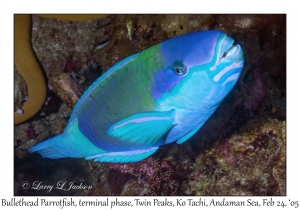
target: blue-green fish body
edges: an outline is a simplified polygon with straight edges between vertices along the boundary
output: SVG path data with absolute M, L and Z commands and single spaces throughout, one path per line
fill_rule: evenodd
M 163 42 L 139 53 L 131 56 L 114 65 L 91 85 L 83 95 L 76 105 L 71 116 L 67 127 L 63 133 L 39 144 L 28 150 L 32 152 L 38 151 L 43 157 L 54 158 L 62 158 L 66 157 L 91 159 L 102 162 L 137 162 L 151 155 L 161 146 L 176 141 L 180 144 L 184 142 L 196 133 L 216 109 L 238 80 L 244 64 L 244 58 L 243 51 L 239 45 L 233 45 L 234 40 L 220 31 L 203 31 L 185 34 Z

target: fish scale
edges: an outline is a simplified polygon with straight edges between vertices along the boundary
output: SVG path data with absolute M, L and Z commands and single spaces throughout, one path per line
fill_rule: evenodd
M 126 58 L 114 65 L 108 70 L 89 87 L 76 104 L 65 131 L 61 134 L 53 137 L 30 148 L 28 152 L 38 152 L 45 158 L 61 158 L 65 157 L 78 158 L 103 162 L 136 162 L 144 159 L 155 153 L 160 146 L 174 142 L 180 144 L 186 141 L 196 133 L 213 113 L 232 89 L 238 80 L 244 64 L 244 56 L 242 48 L 238 45 L 233 44 L 234 40 L 221 31 L 201 31 L 186 34 L 167 40 L 132 56 Z
M 136 100 L 138 94 L 140 98 L 149 87 L 143 83 L 138 83 L 137 81 L 149 80 L 149 75 L 147 71 L 142 71 L 144 74 L 138 74 L 133 71 L 141 71 L 140 68 L 131 68 L 134 70 L 124 71 L 122 68 L 130 69 L 130 64 L 137 65 L 131 61 L 127 66 L 122 67 L 112 74 L 111 77 L 104 81 L 107 83 L 100 89 L 95 89 L 92 93 L 94 96 L 94 101 L 100 108 L 97 113 L 92 113 L 94 109 L 92 102 L 88 101 L 85 102 L 84 108 L 79 117 L 79 125 L 80 131 L 96 145 L 107 150 L 113 150 L 116 146 L 120 147 L 127 147 L 126 143 L 120 143 L 115 139 L 107 135 L 105 131 L 108 129 L 111 124 L 131 115 L 140 112 L 145 112 L 150 111 L 152 107 L 146 104 L 154 103 L 152 102 L 149 94 L 150 100 L 140 101 Z M 93 129 L 89 129 L 86 125 L 89 124 L 93 125 Z M 127 77 L 127 73 L 135 75 L 134 77 Z M 121 112 L 124 109 L 128 111 L 125 113 Z M 123 82 L 126 78 L 130 79 Z M 114 88 L 118 85 L 118 89 Z M 132 90 L 138 90 L 136 91 L 130 91 Z

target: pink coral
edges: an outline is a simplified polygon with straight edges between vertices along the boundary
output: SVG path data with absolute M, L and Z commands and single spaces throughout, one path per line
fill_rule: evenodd
M 147 195 L 159 195 L 165 193 L 169 195 L 173 195 L 177 194 L 177 188 L 174 188 L 172 183 L 174 181 L 171 176 L 173 173 L 172 167 L 168 163 L 167 161 L 163 160 L 161 161 L 152 157 L 150 157 L 138 163 L 129 163 L 125 164 L 115 163 L 110 163 L 109 166 L 111 169 L 115 169 L 120 171 L 121 173 L 128 174 L 138 177 L 141 181 L 140 186 L 147 188 Z M 167 183 L 167 187 L 163 186 Z M 168 192 L 162 192 L 166 190 Z
M 31 123 L 28 127 L 28 129 L 26 131 L 28 138 L 32 139 L 36 139 L 39 135 L 36 131 L 35 129 L 34 131 L 34 126 L 32 126 Z

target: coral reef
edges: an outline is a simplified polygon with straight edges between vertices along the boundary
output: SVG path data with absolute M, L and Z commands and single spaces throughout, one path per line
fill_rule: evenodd
M 108 166 L 112 169 L 116 169 L 125 174 L 130 174 L 138 177 L 137 187 L 144 190 L 137 195 L 176 195 L 177 187 L 173 187 L 172 179 L 171 177 L 173 172 L 172 167 L 165 161 L 160 161 L 154 158 L 150 157 L 138 163 L 118 164 L 111 164 Z M 122 195 L 131 195 L 131 188 L 127 189 L 123 190 L 126 192 Z
M 286 195 L 286 33 L 286 15 L 249 15 L 200 15 L 112 15 L 99 20 L 90 20 L 82 22 L 72 21 L 62 21 L 40 17 L 33 15 L 32 40 L 33 48 L 44 70 L 48 83 L 48 88 L 46 100 L 40 112 L 25 123 L 15 126 L 14 142 L 15 150 L 15 195 L 256 195 Z M 119 60 L 167 39 L 184 33 L 205 29 L 216 29 L 221 30 L 233 37 L 244 48 L 246 60 L 245 67 L 239 83 L 225 99 L 219 108 L 200 130 L 188 141 L 181 145 L 173 144 L 164 146 L 149 158 L 137 163 L 119 164 L 97 163 L 80 159 L 62 159 L 58 160 L 44 159 L 37 154 L 28 154 L 27 149 L 33 145 L 63 131 L 76 101 L 88 86 L 102 73 Z M 22 189 L 21 185 L 24 179 L 32 183 L 36 180 L 55 185 L 61 179 L 68 182 L 75 181 L 92 187 L 90 189 L 65 191 L 56 189 L 49 192 L 45 190 Z M 19 105 L 26 97 L 26 88 L 16 74 L 15 110 L 19 109 Z
M 215 143 L 212 148 L 206 150 L 196 158 L 195 163 L 194 171 L 188 175 L 183 184 L 182 190 L 188 195 L 286 195 L 285 166 L 286 140 L 285 131 L 285 122 L 281 122 L 277 120 L 260 117 L 249 120 L 243 127 L 233 133 L 229 139 L 225 139 L 221 142 Z
M 43 67 L 48 80 L 48 82 L 61 99 L 71 107 L 76 103 L 81 94 L 93 81 L 88 80 L 84 83 L 74 83 L 70 75 L 89 65 L 94 62 L 93 57 L 95 47 L 108 39 L 104 29 L 110 25 L 110 19 L 106 18 L 82 21 L 63 21 L 56 19 L 48 19 L 33 15 L 32 43 L 37 56 Z M 69 86 L 72 86 L 74 90 L 70 90 Z

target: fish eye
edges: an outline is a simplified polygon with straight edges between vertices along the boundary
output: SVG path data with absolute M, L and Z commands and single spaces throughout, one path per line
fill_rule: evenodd
M 175 62 L 173 65 L 173 72 L 178 75 L 181 76 L 183 76 L 187 74 L 188 72 L 187 68 L 184 64 L 179 62 Z

